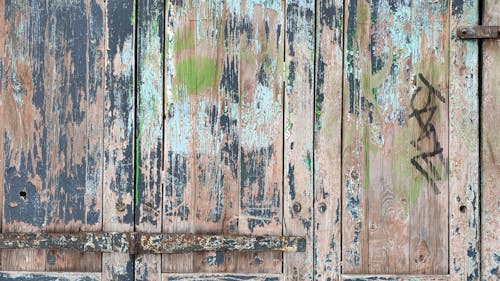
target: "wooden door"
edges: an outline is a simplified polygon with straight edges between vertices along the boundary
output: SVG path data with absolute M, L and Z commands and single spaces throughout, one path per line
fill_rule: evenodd
M 233 1 L 115 0 L 0 0 L 0 169 L 2 233 L 93 232 L 300 236 L 306 239 L 305 253 L 283 253 L 279 251 L 234 252 L 191 252 L 169 254 L 92 253 L 66 250 L 6 249 L 0 250 L 0 280 L 469 280 L 479 280 L 479 86 L 478 41 L 464 41 L 455 36 L 459 26 L 478 24 L 478 0 L 237 0 Z M 495 278 L 496 250 L 487 248 L 485 276 Z M 490 221 L 496 208 L 491 195 L 483 212 Z M 496 227 L 485 227 L 485 236 L 492 237 Z M 487 192 L 494 193 L 494 183 L 487 182 Z M 491 90 L 494 77 L 482 84 Z M 487 161 L 489 171 L 496 168 Z
M 476 23 L 477 3 L 466 1 L 376 1 L 350 0 L 345 2 L 343 86 L 342 102 L 341 191 L 335 199 L 341 202 L 338 218 L 341 229 L 334 240 L 342 248 L 337 251 L 342 262 L 340 276 L 341 280 L 369 280 L 373 279 L 394 280 L 461 280 L 478 278 L 478 221 L 479 217 L 478 198 L 478 119 L 477 86 L 474 78 L 477 74 L 477 45 L 473 42 L 464 42 L 457 39 L 456 30 L 459 25 Z

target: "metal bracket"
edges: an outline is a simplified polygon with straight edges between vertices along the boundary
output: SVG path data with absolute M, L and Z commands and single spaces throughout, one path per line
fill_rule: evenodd
M 464 27 L 459 27 L 457 30 L 457 36 L 462 39 L 493 39 L 500 38 L 500 26 L 462 26 Z
M 235 236 L 213 235 L 171 234 L 160 233 L 156 234 L 133 232 L 129 233 L 109 232 L 82 232 L 79 233 L 0 233 L 0 249 L 21 249 L 25 248 L 44 249 L 68 249 L 86 252 L 94 252 L 144 254 L 181 253 L 209 251 L 271 251 L 294 252 L 305 252 L 306 238 L 289 236 Z

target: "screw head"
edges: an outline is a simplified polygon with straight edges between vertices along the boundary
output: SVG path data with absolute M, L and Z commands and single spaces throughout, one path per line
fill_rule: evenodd
M 320 213 L 324 213 L 326 211 L 327 207 L 325 203 L 320 203 L 318 207 L 318 209 Z

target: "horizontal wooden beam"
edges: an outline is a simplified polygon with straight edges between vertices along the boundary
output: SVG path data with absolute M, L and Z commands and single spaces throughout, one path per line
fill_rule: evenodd
M 301 252 L 305 250 L 305 239 L 300 237 L 280 236 L 234 236 L 212 235 L 172 234 L 165 234 L 161 233 L 155 234 L 133 232 L 129 233 L 111 232 L 82 232 L 80 233 L 0 233 L 0 249 L 19 249 L 24 248 L 47 249 L 71 249 L 85 252 L 128 253 L 135 254 L 148 253 L 152 254 L 197 252 L 210 251 L 268 251 Z
M 450 280 L 449 275 L 393 275 L 373 274 L 369 275 L 347 274 L 343 274 L 340 279 L 342 281 L 372 281 L 376 280 L 391 281 L 445 281 Z
M 101 273 L 93 272 L 33 272 L 11 271 L 0 271 L 0 280 L 5 281 L 41 281 L 39 280 L 48 281 L 101 281 Z
M 283 274 L 245 274 L 223 273 L 187 273 L 183 274 L 171 273 L 162 273 L 162 281 L 219 281 L 283 281 Z

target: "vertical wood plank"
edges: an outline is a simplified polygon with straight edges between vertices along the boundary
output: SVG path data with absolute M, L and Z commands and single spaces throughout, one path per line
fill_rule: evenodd
M 134 88 L 135 56 L 135 1 L 124 2 L 120 0 L 106 0 L 106 92 L 104 102 L 104 182 L 104 190 L 103 194 L 104 202 L 103 231 L 114 231 L 129 232 L 134 230 L 134 112 L 135 108 L 134 104 L 135 92 Z M 103 258 L 102 275 L 104 280 L 134 280 L 133 259 L 127 254 L 112 254 L 104 253 Z
M 239 217 L 238 226 L 239 234 L 256 235 L 276 235 L 282 233 L 283 223 L 283 138 L 283 76 L 284 60 L 283 56 L 284 48 L 284 1 L 277 0 L 267 1 L 242 1 L 238 6 L 232 5 L 229 9 L 238 22 L 233 28 L 235 31 L 240 30 L 240 36 L 236 39 L 240 41 L 239 51 L 240 111 L 239 115 L 240 129 L 240 164 Z M 282 273 L 282 254 L 274 252 L 253 252 L 240 254 L 238 261 L 238 272 Z
M 500 165 L 499 161 L 500 153 L 500 146 L 497 141 L 500 139 L 500 132 L 499 128 L 500 120 L 500 91 L 498 88 L 498 81 L 500 81 L 500 40 L 485 40 L 482 44 L 482 78 L 481 101 L 481 191 L 482 206 L 481 215 L 481 275 L 483 280 L 491 280 L 500 279 L 500 241 L 499 237 L 500 227 L 500 191 L 498 187 L 497 177 L 500 175 Z M 500 0 L 486 0 L 484 6 L 483 25 L 500 25 Z
M 450 65 L 449 78 L 450 82 L 449 101 L 449 193 L 449 234 L 450 256 L 449 273 L 452 280 L 479 280 L 480 243 L 479 238 L 479 199 L 479 107 L 478 84 L 478 41 L 464 41 L 457 38 L 456 31 L 459 26 L 466 25 L 474 25 L 478 23 L 478 0 L 452 0 L 450 4 Z
M 8 122 L 1 122 L 0 141 L 3 147 L 0 157 L 3 194 L 3 232 L 57 231 L 74 232 L 81 230 L 98 231 L 102 226 L 102 144 L 103 138 L 102 117 L 104 55 L 104 7 L 101 1 L 90 0 L 71 3 L 60 1 L 35 2 L 19 1 L 2 1 L 0 20 L 4 31 L 0 36 L 1 61 L 0 66 L 1 87 L 0 116 Z M 101 267 L 100 255 L 95 253 L 81 253 L 70 251 L 58 251 L 16 250 L 2 252 L 2 268 L 12 270 L 40 270 L 99 271 Z
M 400 166 L 409 163 L 407 152 L 397 151 L 406 117 L 404 101 L 410 70 L 410 47 L 407 42 L 410 31 L 411 10 L 409 1 L 381 1 L 373 2 L 361 0 L 348 1 L 346 24 L 345 66 L 343 138 L 343 216 L 342 225 L 344 273 L 408 273 L 408 247 L 409 229 L 408 206 L 404 205 L 408 198 L 408 191 L 406 187 L 410 178 L 402 179 L 392 173 L 393 168 L 411 175 L 411 170 Z M 409 142 L 403 144 L 404 149 L 410 146 Z
M 195 109 L 190 106 L 190 97 L 186 92 L 184 87 L 180 89 L 176 81 L 178 74 L 190 75 L 194 70 L 192 66 L 186 65 L 184 71 L 177 71 L 177 62 L 188 59 L 194 43 L 196 19 L 190 9 L 194 9 L 192 1 L 168 1 L 166 5 L 165 36 L 165 93 L 164 100 L 165 106 L 164 157 L 165 184 L 163 198 L 163 219 L 162 228 L 165 233 L 193 233 L 195 200 L 194 202 L 195 190 L 193 168 L 195 164 L 193 160 L 193 140 L 192 121 Z M 162 272 L 184 273 L 191 272 L 193 268 L 193 253 L 185 254 L 166 254 L 162 256 Z M 196 85 L 196 78 L 191 82 Z
M 287 181 L 285 181 L 283 214 L 284 220 L 284 235 L 294 235 L 305 236 L 307 240 L 306 253 L 284 254 L 284 275 L 286 280 L 313 280 L 313 229 L 314 225 L 313 218 L 313 198 L 314 194 L 313 185 L 313 163 L 314 159 L 313 152 L 314 98 L 315 26 L 315 1 L 292 1 L 287 1 L 286 10 L 286 38 L 285 42 L 286 80 L 284 114 L 284 133 L 285 137 L 284 144 L 284 175 L 287 175 Z
M 135 178 L 135 219 L 136 231 L 145 232 L 161 232 L 162 226 L 162 188 L 161 181 L 163 145 L 163 114 L 164 110 L 163 99 L 163 87 L 164 39 L 165 31 L 164 24 L 165 18 L 164 13 L 165 3 L 161 0 L 147 0 L 138 2 L 137 11 L 137 68 L 136 119 L 135 164 L 136 173 Z M 161 255 L 138 255 L 135 260 L 135 280 L 161 280 Z
M 343 54 L 343 1 L 316 0 L 316 53 L 315 64 L 316 70 L 314 112 L 314 244 L 314 256 L 315 280 L 337 280 L 340 274 L 341 250 L 341 196 L 342 192 L 341 181 L 341 138 L 342 104 Z M 288 181 L 294 181 L 294 177 L 290 176 Z
M 194 227 L 196 233 L 207 234 L 237 234 L 238 197 L 239 173 L 239 127 L 238 118 L 239 114 L 238 61 L 238 48 L 239 36 L 232 37 L 230 32 L 232 16 L 228 8 L 228 4 L 215 1 L 200 3 L 195 17 L 199 19 L 196 36 L 196 56 L 192 56 L 202 65 L 211 62 L 215 68 L 215 73 L 208 74 L 200 79 L 206 78 L 213 79 L 208 87 L 199 87 L 197 93 L 197 115 L 194 123 L 197 143 L 196 156 L 196 176 L 195 220 Z M 206 253 L 194 253 L 194 272 L 236 272 L 237 258 L 235 254 L 226 252 L 210 252 Z M 186 33 L 184 39 L 188 39 L 196 33 L 192 30 L 193 34 Z
M 408 126 L 410 130 L 411 162 L 414 173 L 410 183 L 411 187 L 409 199 L 410 217 L 410 274 L 446 274 L 448 270 L 448 159 L 448 120 L 449 42 L 442 39 L 448 37 L 449 31 L 449 1 L 434 2 L 424 1 L 414 1 L 412 9 L 412 43 L 414 50 L 412 50 L 413 84 L 408 105 Z
M 369 39 L 369 24 L 370 6 L 365 0 L 348 0 L 345 7 L 346 11 L 344 35 L 344 90 L 343 95 L 342 144 L 342 273 L 368 273 L 369 258 L 368 237 L 368 214 L 367 210 L 368 194 L 367 190 L 369 179 L 369 147 L 367 151 L 368 140 L 366 135 L 367 127 L 366 123 L 369 119 L 370 107 L 365 107 L 364 101 L 370 90 L 370 80 Z M 363 75 L 367 76 L 365 89 L 361 89 Z

